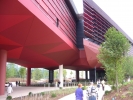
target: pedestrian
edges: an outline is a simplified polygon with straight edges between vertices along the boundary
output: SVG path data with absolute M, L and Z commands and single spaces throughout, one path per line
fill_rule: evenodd
M 76 100 L 83 100 L 83 90 L 80 88 L 82 88 L 82 84 L 78 84 L 78 87 L 75 92 Z
M 105 81 L 103 79 L 99 85 L 98 90 L 98 100 L 103 100 L 103 97 L 105 93 Z
M 16 88 L 18 84 L 18 81 L 16 81 Z
M 60 87 L 60 83 L 62 82 L 58 81 L 58 87 Z
M 13 92 L 12 85 L 10 82 L 9 85 L 7 88 L 7 96 L 8 96 Z
M 20 80 L 18 83 L 19 87 L 20 85 Z
M 86 94 L 88 94 L 87 99 L 88 100 L 97 100 L 98 99 L 98 95 L 96 87 L 93 85 L 93 82 L 90 82 L 90 85 L 87 90 L 88 93 Z

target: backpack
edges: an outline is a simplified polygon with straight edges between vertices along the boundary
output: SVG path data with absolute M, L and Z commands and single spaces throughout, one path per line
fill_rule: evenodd
M 97 92 L 95 87 L 92 87 L 91 89 L 91 93 L 96 93 Z
M 98 82 L 97 87 L 100 88 L 100 83 L 99 84 Z

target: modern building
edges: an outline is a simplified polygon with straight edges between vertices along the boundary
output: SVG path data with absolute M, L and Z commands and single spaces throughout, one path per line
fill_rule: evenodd
M 82 70 L 86 71 L 86 77 L 87 75 L 87 71 L 90 71 L 90 79 L 94 81 L 95 77 L 94 70 L 101 77 L 104 72 L 100 68 L 100 64 L 99 64 L 96 56 L 98 52 L 99 45 L 104 41 L 104 35 L 108 28 L 114 26 L 118 30 L 122 32 L 128 39 L 133 47 L 133 42 L 120 27 L 91 0 L 83 0 L 83 6 L 84 10 L 83 14 L 77 14 L 74 6 L 72 0 L 0 0 L 0 95 L 4 94 L 5 86 L 4 88 L 5 83 L 6 71 L 6 62 L 10 62 L 18 64 L 27 67 L 27 85 L 30 85 L 31 72 L 31 68 L 45 68 L 49 70 L 49 81 L 52 82 L 53 80 L 53 70 L 59 68 L 60 72 L 63 68 L 76 70 L 77 80 L 78 82 L 79 78 L 79 71 Z M 60 80 L 62 83 L 62 73 L 60 73 Z

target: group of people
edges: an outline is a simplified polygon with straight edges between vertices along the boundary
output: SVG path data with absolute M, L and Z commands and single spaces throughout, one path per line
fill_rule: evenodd
M 89 84 L 87 91 L 86 92 L 87 97 L 86 100 L 102 100 L 103 96 L 105 93 L 105 81 L 104 80 L 102 81 L 98 80 L 97 83 L 97 85 L 94 85 L 93 82 L 90 82 L 90 86 Z M 82 84 L 78 84 L 78 87 L 75 92 L 76 100 L 83 100 L 84 94 L 83 96 Z
M 16 87 L 19 86 L 20 86 L 20 81 L 16 81 Z

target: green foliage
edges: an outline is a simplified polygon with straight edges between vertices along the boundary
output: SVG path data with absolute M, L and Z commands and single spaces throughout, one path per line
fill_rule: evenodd
M 54 78 L 57 79 L 58 77 L 58 71 L 56 70 L 54 70 Z
M 99 52 L 98 58 L 100 62 L 103 66 L 106 72 L 106 76 L 108 81 L 113 84 L 114 83 L 116 84 L 117 92 L 118 90 L 118 84 L 122 82 L 124 78 L 125 72 L 124 68 L 123 67 L 123 63 L 125 59 L 127 53 L 130 47 L 129 41 L 127 40 L 125 36 L 114 28 L 109 28 L 105 35 L 105 42 L 102 43 L 100 47 Z
M 7 96 L 6 100 L 12 100 L 12 96 Z
M 32 77 L 34 80 L 38 80 L 42 78 L 43 76 L 41 69 L 36 68 L 36 70 L 35 68 L 32 72 Z
M 72 78 L 73 73 L 72 70 L 70 73 L 70 74 Z
M 127 56 L 129 57 L 126 57 L 123 63 L 123 65 L 125 70 L 125 74 L 127 77 L 130 76 L 132 77 L 133 75 L 133 57 L 131 56 Z
M 45 94 L 45 92 L 41 92 L 41 95 L 44 96 Z
M 82 90 L 86 90 L 87 88 L 88 87 L 84 86 L 83 85 Z
M 26 68 L 22 67 L 20 67 L 19 72 L 22 79 L 24 80 L 26 73 Z
M 31 96 L 34 94 L 31 92 L 30 91 L 28 95 Z
M 111 91 L 105 91 L 105 95 L 109 94 Z
M 51 96 L 53 98 L 57 96 L 56 93 L 52 93 Z
M 67 73 L 66 69 L 63 69 L 63 76 L 65 80 L 66 78 Z
M 123 98 L 127 98 L 126 97 L 125 95 L 121 95 L 122 100 Z
M 116 86 L 113 85 L 111 88 L 112 90 L 116 90 Z
M 62 89 L 64 88 L 60 87 L 58 88 Z
M 14 63 L 7 63 L 6 72 L 6 79 L 15 77 L 19 77 L 19 74 L 17 66 L 16 67 Z
M 49 75 L 49 71 L 45 69 L 43 73 L 45 79 L 48 79 Z

